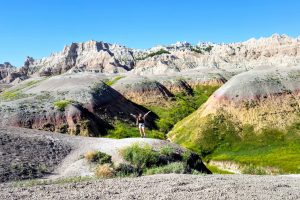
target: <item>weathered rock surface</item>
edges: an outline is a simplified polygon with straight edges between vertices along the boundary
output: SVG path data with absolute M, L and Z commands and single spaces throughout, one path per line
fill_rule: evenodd
M 194 46 L 188 43 L 177 43 L 173 45 L 165 46 L 159 46 L 146 50 L 141 50 L 133 49 L 118 45 L 103 42 L 91 41 L 80 43 L 73 43 L 69 46 L 66 46 L 61 52 L 52 54 L 51 56 L 38 60 L 28 57 L 21 72 L 27 72 L 28 75 L 48 76 L 61 74 L 68 71 L 74 73 L 83 72 L 106 73 L 123 73 L 128 71 L 132 71 L 137 74 L 146 75 L 159 75 L 188 70 L 206 68 L 222 69 L 228 71 L 234 71 L 235 73 L 265 66 L 294 66 L 300 63 L 300 42 L 299 38 L 292 38 L 285 35 L 275 34 L 267 38 L 253 39 L 243 42 L 228 44 L 223 44 L 201 43 Z M 163 48 L 164 52 L 160 52 Z
M 7 62 L 3 64 L 0 64 L 0 80 L 5 78 L 16 69 L 15 67 L 10 64 L 10 63 Z
M 167 50 L 171 54 L 164 54 L 151 57 L 141 61 L 138 61 L 133 71 L 139 74 L 161 74 L 173 72 L 177 72 L 190 69 L 206 67 L 215 68 L 238 72 L 265 66 L 294 66 L 300 63 L 300 40 L 291 38 L 285 35 L 279 35 L 275 34 L 268 38 L 252 39 L 245 42 L 228 44 L 201 44 L 193 46 L 186 43 L 173 45 L 159 48 Z
M 131 50 L 125 47 L 118 45 L 114 45 L 102 42 L 90 41 L 83 43 L 73 43 L 69 46 L 65 46 L 62 52 L 52 54 L 50 57 L 47 57 L 40 60 L 35 60 L 29 64 L 29 73 L 32 74 L 37 73 L 41 76 L 45 76 L 58 75 L 66 72 L 70 70 L 73 72 L 83 72 L 83 71 L 99 73 L 113 73 L 124 72 L 129 70 L 133 68 L 134 63 L 134 59 Z

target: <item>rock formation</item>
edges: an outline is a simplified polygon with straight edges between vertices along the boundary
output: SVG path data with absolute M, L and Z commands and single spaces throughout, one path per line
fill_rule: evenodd
M 168 46 L 159 46 L 146 50 L 131 49 L 124 46 L 102 42 L 91 41 L 80 43 L 73 43 L 69 46 L 65 46 L 62 51 L 41 59 L 34 59 L 28 56 L 23 66 L 20 70 L 8 65 L 1 65 L 1 79 L 8 76 L 13 72 L 18 72 L 7 79 L 6 82 L 11 82 L 18 77 L 22 75 L 24 80 L 24 75 L 33 76 L 49 76 L 62 74 L 66 72 L 73 73 L 83 72 L 104 73 L 125 73 L 129 71 L 136 74 L 143 75 L 163 75 L 175 72 L 180 72 L 193 69 L 203 69 L 207 68 L 214 69 L 220 69 L 231 72 L 238 73 L 259 67 L 270 66 L 294 66 L 300 63 L 300 42 L 299 38 L 292 38 L 285 35 L 275 34 L 268 38 L 253 39 L 243 42 L 227 44 L 200 43 L 197 45 L 192 45 L 186 42 L 173 44 Z

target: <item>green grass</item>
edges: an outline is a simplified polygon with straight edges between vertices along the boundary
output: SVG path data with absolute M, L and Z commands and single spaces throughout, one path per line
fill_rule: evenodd
M 186 168 L 185 163 L 181 162 L 174 162 L 167 165 L 154 167 L 150 168 L 147 169 L 144 174 L 146 175 L 161 174 L 171 174 L 169 173 L 184 174 L 186 172 Z
M 211 159 L 216 160 L 223 161 L 221 160 L 232 161 L 238 163 L 242 165 L 252 165 L 258 167 L 268 167 L 277 168 L 279 173 L 300 173 L 300 142 L 295 141 L 277 142 L 279 143 L 269 141 L 263 145 L 260 145 L 255 141 L 247 143 L 243 142 L 239 144 L 235 144 L 231 149 L 222 149 L 218 150 L 211 155 Z
M 163 106 L 144 106 L 146 107 L 157 115 L 159 116 L 159 118 L 156 122 L 156 124 L 159 130 L 165 134 L 169 132 L 174 126 L 175 124 L 189 115 L 193 112 L 197 110 L 202 104 L 206 102 L 213 92 L 219 88 L 219 86 L 210 86 L 202 85 L 204 86 L 199 86 L 194 89 L 193 94 L 194 95 L 187 95 L 183 93 L 180 93 L 176 94 L 173 102 L 169 107 Z
M 220 144 L 209 157 L 214 160 L 223 160 L 232 161 L 247 166 L 253 165 L 258 168 L 273 168 L 278 169 L 278 173 L 300 173 L 300 128 L 299 123 L 295 123 L 285 130 L 281 130 L 270 128 L 265 128 L 258 133 L 253 131 L 253 128 L 243 127 L 240 131 L 236 131 L 236 137 L 232 141 L 224 139 L 225 143 L 221 142 Z M 237 135 L 241 135 L 239 139 Z
M 264 174 L 263 170 L 266 171 L 269 169 L 275 173 L 281 173 L 285 174 L 294 173 L 300 173 L 300 123 L 296 123 L 284 130 L 280 130 L 271 128 L 265 128 L 258 132 L 254 131 L 254 127 L 250 126 L 240 126 L 230 121 L 228 116 L 224 115 L 219 115 L 212 118 L 207 117 L 205 121 L 198 122 L 198 125 L 202 128 L 197 130 L 197 134 L 193 133 L 195 129 L 193 124 L 184 129 L 176 130 L 180 135 L 176 137 L 176 142 L 202 155 L 205 160 L 231 161 L 247 168 L 244 173 L 251 173 L 255 172 L 259 174 Z
M 206 164 L 206 167 L 214 174 L 234 174 L 234 173 L 224 170 L 220 169 L 217 167 L 212 165 Z
M 165 145 L 167 146 L 162 147 L 159 152 L 160 152 L 161 155 L 170 156 L 174 153 L 174 148 L 169 145 Z
M 124 122 L 118 121 L 117 120 L 114 124 L 114 129 L 108 130 L 107 135 L 105 135 L 105 137 L 110 138 L 118 139 L 136 137 L 140 137 L 140 135 L 139 130 L 137 126 L 134 126 Z M 157 130 L 150 130 L 146 128 L 145 133 L 146 131 L 146 137 L 148 138 L 165 139 L 165 134 Z
M 196 52 L 197 53 L 203 54 L 202 53 L 206 52 L 210 52 L 212 50 L 213 46 L 209 45 L 210 46 L 199 48 L 201 47 L 193 47 L 189 50 Z
M 68 100 L 61 100 L 53 102 L 53 105 L 58 109 L 62 111 L 64 111 L 67 106 L 73 102 L 74 101 Z
M 265 169 L 264 167 L 260 167 L 253 164 L 249 164 L 249 165 L 244 166 L 242 170 L 242 173 L 245 174 L 260 175 L 267 175 L 268 173 Z
M 11 101 L 28 97 L 31 95 L 27 94 L 26 94 L 22 91 L 25 89 L 29 89 L 35 85 L 42 80 L 31 80 L 33 81 L 28 81 L 24 83 L 22 83 L 15 88 L 16 89 L 11 89 L 7 91 L 3 91 L 0 95 L 0 99 L 3 101 Z
M 125 77 L 123 76 L 117 76 L 112 79 L 104 81 L 105 84 L 109 86 L 111 86 L 117 82 L 119 80 Z

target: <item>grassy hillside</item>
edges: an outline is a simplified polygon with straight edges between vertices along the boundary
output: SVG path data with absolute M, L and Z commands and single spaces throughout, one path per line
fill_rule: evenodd
M 223 114 L 201 118 L 198 112 L 196 112 L 191 115 L 177 124 L 174 128 L 168 135 L 173 141 L 179 144 L 195 151 L 202 155 L 207 160 L 231 161 L 245 167 L 244 168 L 246 173 L 252 173 L 246 170 L 248 166 L 261 169 L 260 173 L 300 173 L 300 115 L 298 121 L 285 129 L 281 130 L 270 127 L 255 131 L 255 127 L 248 125 L 244 125 L 242 126 L 230 120 L 230 116 Z
M 166 134 L 170 131 L 177 122 L 183 119 L 199 108 L 206 101 L 213 92 L 218 89 L 218 86 L 203 85 L 195 88 L 192 95 L 188 95 L 181 93 L 176 94 L 174 98 L 170 101 L 168 106 L 164 105 L 160 106 L 146 105 L 141 105 L 150 110 L 158 116 L 158 118 L 155 122 L 156 128 L 152 130 L 147 130 L 147 137 L 162 139 L 166 138 Z M 114 138 L 140 137 L 139 131 L 135 125 L 127 123 L 117 121 L 114 126 L 115 128 L 109 131 L 107 137 Z

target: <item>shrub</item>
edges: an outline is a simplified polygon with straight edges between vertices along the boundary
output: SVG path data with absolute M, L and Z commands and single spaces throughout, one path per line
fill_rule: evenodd
M 114 176 L 114 169 L 108 164 L 105 164 L 97 166 L 96 170 L 95 171 L 95 175 L 100 178 L 110 178 Z
M 242 173 L 244 174 L 259 175 L 265 175 L 267 174 L 266 170 L 265 170 L 261 167 L 256 166 L 252 164 L 250 164 L 246 166 L 242 169 Z
M 175 153 L 175 149 L 169 145 L 165 145 L 167 146 L 163 146 L 160 150 L 160 154 L 162 155 L 169 156 L 173 156 L 171 155 Z
M 93 162 L 100 164 L 110 163 L 112 162 L 111 160 L 111 156 L 105 153 L 98 151 L 88 151 L 85 155 L 85 157 L 88 161 Z
M 159 153 L 154 151 L 150 145 L 147 145 L 141 146 L 137 143 L 122 150 L 121 153 L 126 161 L 130 162 L 133 165 L 139 169 L 143 169 L 146 167 L 150 167 L 157 164 L 159 157 Z
M 69 100 L 58 100 L 60 101 L 56 101 L 53 103 L 56 108 L 62 111 L 64 111 L 67 106 L 73 102 Z
M 181 162 L 174 162 L 167 165 L 156 167 L 151 168 L 147 169 L 145 173 L 146 175 L 159 174 L 169 174 L 171 173 L 182 174 L 186 172 L 186 167 L 185 163 Z
M 132 176 L 134 177 L 139 176 L 141 175 L 141 171 L 131 165 L 122 163 L 117 167 L 116 166 L 115 172 L 115 176 L 118 177 L 123 177 Z
M 209 52 L 213 49 L 213 46 L 210 45 L 206 47 L 202 50 Z
M 187 162 L 191 155 L 191 152 L 188 150 L 187 150 L 183 152 L 182 155 L 182 160 L 185 162 Z

